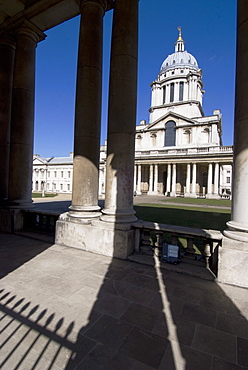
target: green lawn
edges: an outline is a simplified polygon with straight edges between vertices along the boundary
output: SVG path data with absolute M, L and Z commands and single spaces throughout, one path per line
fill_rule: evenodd
M 161 201 L 166 202 L 180 203 L 189 204 L 205 205 L 220 206 L 231 206 L 231 200 L 225 199 L 218 199 L 220 200 L 214 199 L 210 199 L 192 198 L 186 198 L 182 197 L 172 198 L 168 197 L 164 199 Z
M 42 193 L 32 193 L 32 198 L 41 198 L 42 197 Z M 57 194 L 47 193 L 46 192 L 45 197 L 53 197 L 57 196 Z
M 226 229 L 226 222 L 230 220 L 231 216 L 231 213 L 229 209 L 221 209 L 200 207 L 182 206 L 178 205 L 154 204 L 140 204 L 135 206 L 136 216 L 140 219 L 145 221 L 156 222 L 181 226 L 209 229 L 222 230 Z

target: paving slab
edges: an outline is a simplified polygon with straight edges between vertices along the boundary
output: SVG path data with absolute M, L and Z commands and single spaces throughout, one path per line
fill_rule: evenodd
M 233 370 L 248 369 L 248 340 L 247 333 L 248 327 L 247 314 L 248 290 L 180 274 L 163 269 L 161 265 L 151 265 L 114 259 L 71 248 L 64 247 L 16 235 L 0 234 L 0 368 L 8 370 L 22 369 L 26 370 L 39 369 L 67 370 L 128 369 L 136 370 L 169 369 Z

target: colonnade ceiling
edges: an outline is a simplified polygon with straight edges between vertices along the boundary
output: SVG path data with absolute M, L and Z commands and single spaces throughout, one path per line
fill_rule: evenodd
M 0 0 L 0 30 L 9 30 L 13 29 L 25 19 L 31 22 L 35 26 L 42 31 L 45 31 L 57 25 L 78 15 L 79 13 L 79 0 Z M 113 0 L 106 0 L 108 4 L 108 8 L 111 8 L 113 4 Z

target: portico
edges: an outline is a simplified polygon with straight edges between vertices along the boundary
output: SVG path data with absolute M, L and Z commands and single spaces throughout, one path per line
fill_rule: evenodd
M 209 119 L 202 114 L 201 99 L 202 95 L 201 73 L 193 56 L 190 63 L 186 63 L 184 72 L 175 85 L 169 60 L 163 64 L 159 78 L 152 85 L 153 92 L 150 125 L 143 124 L 138 131 L 135 130 L 137 86 L 137 45 L 138 23 L 138 0 L 101 0 L 61 1 L 53 0 L 45 4 L 40 0 L 27 5 L 17 0 L 15 9 L 8 9 L 7 2 L 0 25 L 0 119 L 2 126 L 0 142 L 0 152 L 2 156 L 0 193 L 1 203 L 0 221 L 2 231 L 13 232 L 22 229 L 22 210 L 32 207 L 31 190 L 33 142 L 35 65 L 35 50 L 37 43 L 45 39 L 45 31 L 81 13 L 76 96 L 72 202 L 69 211 L 61 215 L 56 227 L 56 243 L 125 259 L 134 249 L 134 224 L 136 220 L 133 204 L 133 192 L 142 193 L 176 195 L 180 193 L 194 197 L 201 193 L 210 198 L 217 198 L 220 194 L 221 173 L 224 165 L 231 163 L 227 150 L 221 149 L 218 133 L 221 127 L 221 114 L 217 109 Z M 248 196 L 247 192 L 248 130 L 247 118 L 248 114 L 247 63 L 248 6 L 246 0 L 239 0 L 238 5 L 238 28 L 235 130 L 232 218 L 228 225 L 220 251 L 219 280 L 225 283 L 248 287 L 247 263 L 248 259 Z M 113 21 L 108 122 L 108 140 L 106 174 L 106 201 L 103 211 L 98 205 L 99 162 L 100 148 L 99 142 L 101 105 L 102 21 L 105 12 L 113 8 Z M 141 145 L 136 147 L 136 168 L 134 172 L 135 140 L 141 142 L 142 138 L 149 143 L 158 142 L 158 149 L 146 149 Z M 186 153 L 185 159 L 178 164 L 175 144 L 177 130 L 177 144 L 181 145 L 181 154 Z M 175 54 L 183 52 L 183 40 L 180 34 Z M 194 146 L 192 140 L 203 138 L 206 147 Z M 163 161 L 156 160 L 163 155 Z M 173 103 L 176 108 L 171 112 Z

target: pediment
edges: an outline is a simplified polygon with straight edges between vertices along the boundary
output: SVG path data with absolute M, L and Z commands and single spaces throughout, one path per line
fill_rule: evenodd
M 47 159 L 46 158 L 36 157 L 33 159 L 33 165 L 43 165 L 47 163 Z
M 176 122 L 176 126 L 187 125 L 191 125 L 195 124 L 195 121 L 194 120 L 176 113 L 170 112 L 168 112 L 163 116 L 158 119 L 152 123 L 148 125 L 143 129 L 144 131 L 155 130 L 160 130 L 165 128 L 166 121 L 167 122 L 171 120 Z

